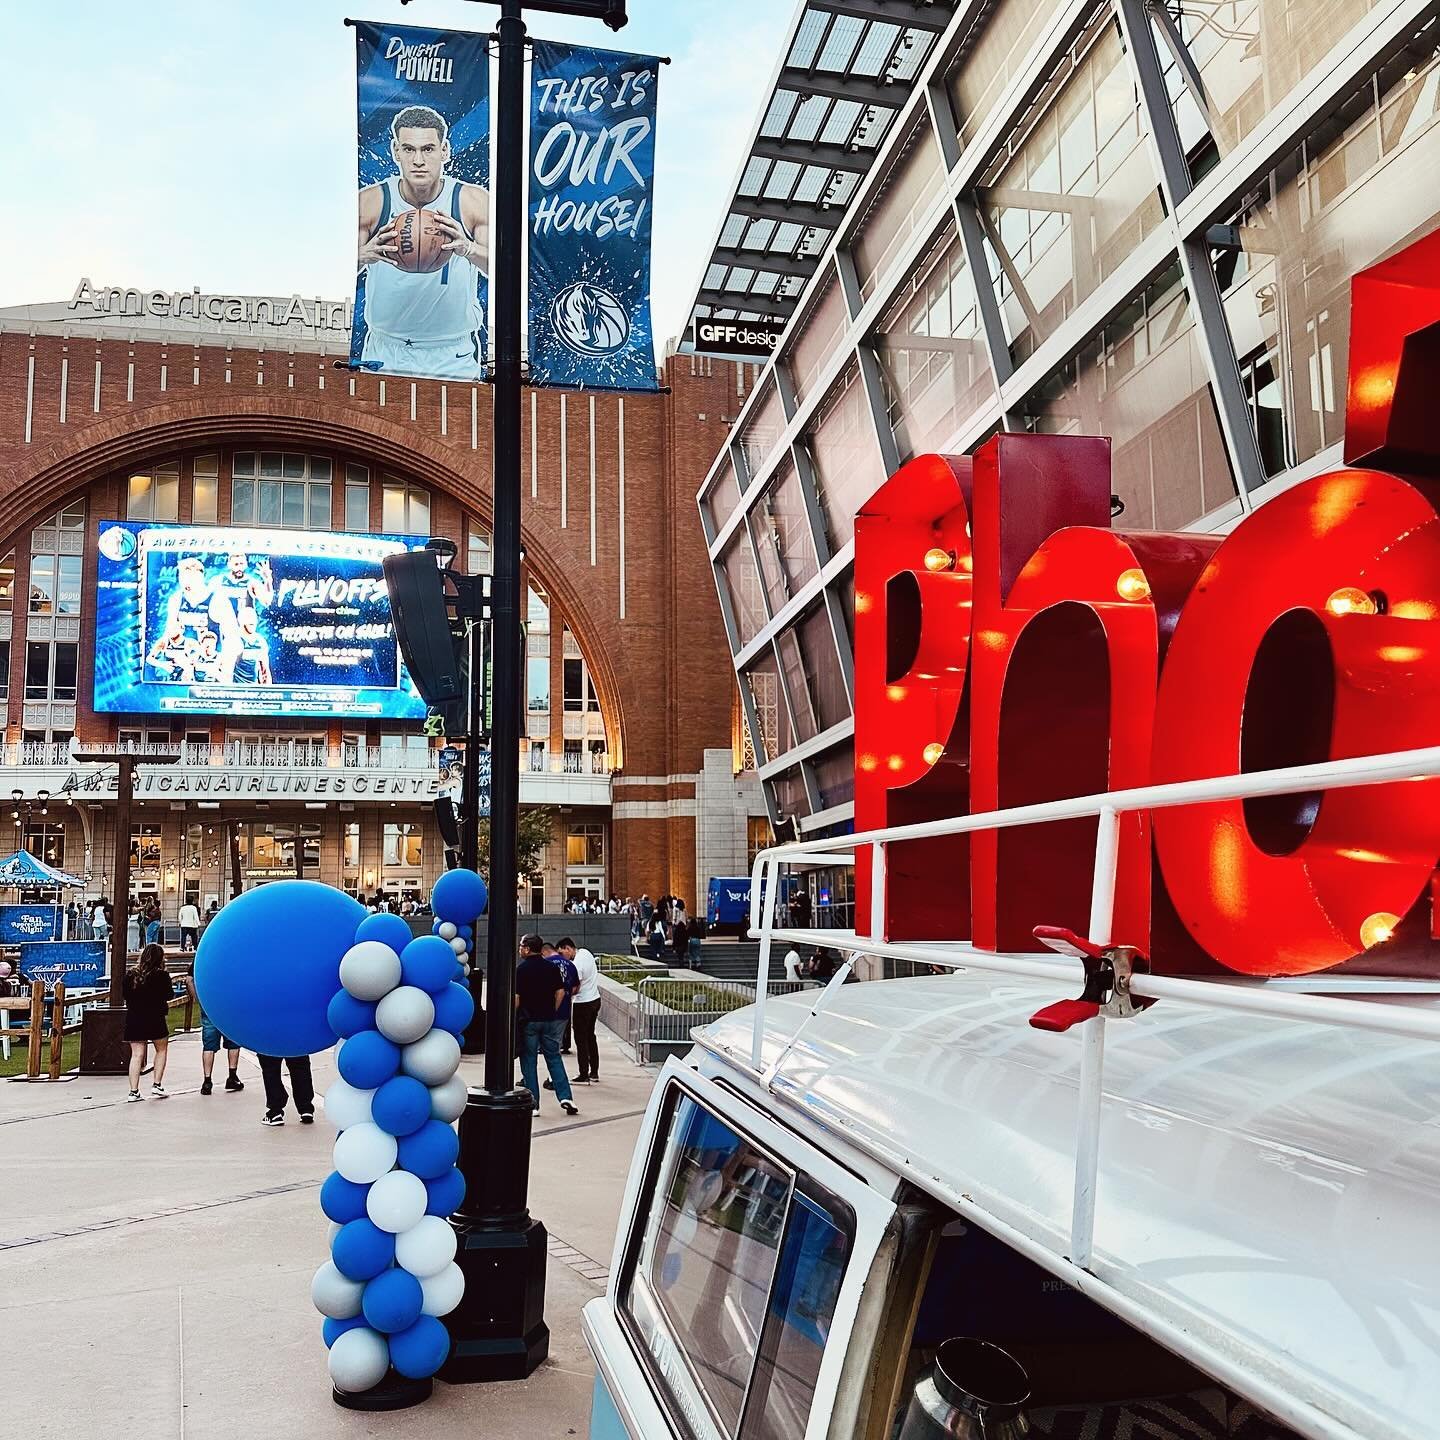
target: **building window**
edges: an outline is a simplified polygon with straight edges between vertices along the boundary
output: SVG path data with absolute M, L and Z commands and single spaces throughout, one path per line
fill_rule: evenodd
M 542 633 L 548 635 L 550 630 L 550 610 L 548 594 L 542 589 L 532 584 L 527 587 L 527 630 L 532 635 Z
M 132 870 L 138 871 L 139 879 L 158 882 L 162 859 L 161 834 L 159 825 L 147 825 L 132 827 L 130 857 Z
M 192 467 L 192 522 L 197 523 L 218 523 L 218 513 L 219 455 L 204 455 L 195 457 Z
M 579 659 L 565 658 L 563 662 L 564 692 L 564 711 L 571 713 L 584 712 L 584 668 L 583 661 Z
M 478 522 L 473 520 L 468 523 L 467 532 L 467 562 L 466 573 L 470 575 L 491 575 L 493 571 L 492 535 L 490 531 Z
M 747 873 L 751 873 L 759 852 L 775 843 L 768 817 L 764 816 L 747 817 Z
M 0 641 L 0 699 L 8 700 L 9 694 L 10 654 L 10 640 Z
M 599 823 L 569 825 L 567 837 L 567 865 L 576 866 L 582 865 L 595 866 L 603 865 L 605 861 L 604 825 Z
M 78 646 L 72 642 L 32 642 L 27 643 L 25 687 L 25 699 L 30 700 L 49 700 L 71 703 L 75 702 L 77 686 Z
M 773 615 L 818 572 L 818 559 L 801 481 L 793 465 L 785 464 L 750 512 L 749 517 L 763 581 Z
M 546 742 L 542 740 L 531 740 L 529 747 L 529 770 L 533 773 L 540 773 L 546 770 Z
M 383 863 L 387 866 L 417 870 L 422 864 L 422 843 L 421 826 L 417 823 L 386 823 L 384 827 L 383 852 Z
M 428 491 L 391 477 L 385 477 L 382 486 L 382 528 L 386 533 L 409 535 L 430 535 L 430 497 Z
M 345 824 L 343 835 L 342 867 L 346 875 L 358 875 L 361 861 L 360 823 L 352 821 Z
M 178 519 L 180 466 L 177 460 L 149 467 L 143 472 L 131 474 L 128 479 L 127 518 L 134 520 L 173 522 Z
M 80 611 L 82 556 L 70 554 L 63 555 L 37 554 L 32 557 L 29 610 L 32 615 L 78 615 Z
M 11 547 L 0 559 L 0 612 L 11 613 L 13 606 L 15 579 L 15 551 Z
M 367 466 L 348 463 L 345 468 L 345 525 L 347 530 L 354 532 L 368 532 L 370 525 L 370 473 Z
M 566 739 L 563 743 L 564 748 L 563 752 L 564 772 L 568 774 L 575 774 L 582 773 L 583 766 L 582 759 L 582 743 L 579 739 L 573 740 Z
M 285 528 L 329 530 L 332 518 L 332 464 L 328 457 L 276 452 L 238 452 L 234 455 L 231 503 L 231 523 Z
M 58 868 L 63 868 L 65 860 L 65 828 L 62 822 L 35 822 L 24 825 L 23 848 L 36 858 Z
M 549 657 L 531 657 L 527 658 L 527 710 L 531 715 L 549 714 L 550 700 Z

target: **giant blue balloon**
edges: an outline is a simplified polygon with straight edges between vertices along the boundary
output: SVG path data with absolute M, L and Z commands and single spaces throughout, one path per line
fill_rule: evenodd
M 426 1214 L 447 1217 L 457 1211 L 466 1193 L 466 1181 L 462 1171 L 453 1167 L 437 1177 L 425 1181 L 427 1196 Z
M 341 891 L 314 881 L 288 880 L 263 885 L 228 902 L 204 930 L 196 956 L 193 980 L 202 1006 L 215 1026 L 238 1046 L 273 1056 L 301 1056 L 328 1049 L 335 1041 L 326 1010 L 339 985 L 339 960 L 354 942 L 356 928 L 365 915 L 362 905 Z
M 348 1180 L 337 1172 L 332 1172 L 322 1185 L 320 1195 L 321 1208 L 327 1218 L 343 1226 L 366 1215 L 366 1203 L 369 1186 Z
M 470 991 L 461 984 L 451 981 L 446 987 L 434 996 L 435 1016 L 433 1025 L 457 1035 L 464 1031 L 475 1013 L 475 1003 Z
M 392 1365 L 399 1374 L 415 1380 L 428 1378 L 436 1373 L 447 1358 L 450 1348 L 450 1338 L 446 1326 L 436 1317 L 422 1314 L 410 1327 L 390 1337 L 390 1357 Z
M 431 903 L 435 914 L 441 919 L 459 925 L 468 925 L 486 909 L 487 889 L 483 878 L 474 870 L 456 869 L 444 872 L 435 882 L 431 891 Z
M 366 1030 L 346 1039 L 340 1051 L 337 1067 L 343 1079 L 358 1089 L 367 1090 L 376 1089 L 397 1073 L 400 1063 L 400 1048 L 376 1030 Z
M 381 1084 L 373 1099 L 371 1108 L 374 1123 L 387 1133 L 399 1137 L 408 1135 L 419 1129 L 430 1117 L 431 1101 L 428 1088 L 418 1080 L 404 1075 L 397 1075 Z
M 455 1165 L 458 1154 L 458 1138 L 454 1129 L 440 1120 L 430 1119 L 413 1134 L 400 1138 L 398 1145 L 399 1166 L 426 1180 L 439 1176 Z
M 327 1009 L 327 1018 L 335 1034 L 346 1038 L 375 1027 L 376 1003 L 359 1000 L 342 989 L 336 992 Z
M 365 1281 L 377 1276 L 391 1264 L 395 1257 L 395 1235 L 382 1230 L 366 1217 L 345 1223 L 335 1236 L 331 1248 L 332 1260 L 341 1274 L 352 1280 Z
M 401 954 L 402 982 L 433 994 L 444 989 L 453 976 L 456 957 L 449 943 L 434 934 L 411 940 Z
M 362 1302 L 364 1316 L 370 1327 L 387 1335 L 407 1329 L 420 1317 L 423 1300 L 423 1293 L 418 1279 L 405 1270 L 392 1269 L 382 1272 L 365 1286 Z
M 364 918 L 356 929 L 354 935 L 354 943 L 373 941 L 386 945 L 398 953 L 411 941 L 412 933 L 407 922 L 399 916 L 387 913 L 378 913 Z

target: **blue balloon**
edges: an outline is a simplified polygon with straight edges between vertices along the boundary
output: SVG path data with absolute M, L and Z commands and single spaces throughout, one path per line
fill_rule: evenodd
M 342 1226 L 365 1216 L 369 1185 L 352 1182 L 337 1172 L 332 1172 L 322 1185 L 320 1193 L 321 1209 L 328 1219 Z
M 456 956 L 449 943 L 436 936 L 423 936 L 410 941 L 401 953 L 402 979 L 403 984 L 417 987 L 432 994 L 443 989 L 452 979 Z
M 347 1039 L 341 1048 L 338 1063 L 338 1068 L 342 1078 L 358 1089 L 376 1089 L 396 1074 L 400 1063 L 400 1048 L 376 1030 L 365 1030 Z
M 460 935 L 467 940 L 473 939 L 474 931 L 473 927 L 468 924 L 458 926 Z
M 346 1038 L 375 1027 L 376 1004 L 357 999 L 342 988 L 336 992 L 327 1009 L 327 1020 L 336 1035 Z
M 395 1235 L 382 1230 L 366 1217 L 343 1225 L 332 1241 L 331 1254 L 336 1267 L 344 1276 L 357 1281 L 370 1280 L 388 1268 L 395 1260 Z
M 452 980 L 446 987 L 434 996 L 435 1017 L 434 1022 L 435 1026 L 457 1035 L 463 1032 L 475 1014 L 475 1002 L 469 990 Z
M 359 1327 L 363 1327 L 366 1323 L 363 1315 L 339 1320 L 327 1317 L 322 1323 L 322 1337 L 327 1348 L 331 1347 L 339 1336 L 349 1330 Z
M 419 1280 L 404 1269 L 395 1268 L 384 1271 L 366 1284 L 363 1294 L 362 1307 L 365 1320 L 374 1329 L 388 1335 L 408 1329 L 420 1317 L 423 1300 L 423 1294 Z
M 395 1370 L 405 1377 L 417 1380 L 428 1378 L 437 1372 L 448 1356 L 450 1349 L 450 1336 L 444 1324 L 435 1316 L 421 1315 L 410 1327 L 390 1337 L 390 1359 Z
M 456 869 L 445 872 L 436 879 L 431 892 L 431 903 L 436 915 L 457 925 L 469 924 L 486 910 L 487 889 L 483 878 L 474 870 Z
M 398 953 L 411 941 L 412 934 L 408 923 L 398 915 L 386 913 L 364 916 L 354 932 L 352 943 L 363 941 L 374 941 L 387 945 Z
M 457 983 L 464 984 L 468 987 L 466 974 L 463 963 L 457 961 L 455 966 L 454 975 L 451 983 Z
M 463 1173 L 457 1168 L 452 1168 L 437 1177 L 425 1181 L 427 1196 L 426 1214 L 447 1217 L 457 1211 L 466 1194 L 466 1182 Z
M 326 1010 L 339 985 L 339 960 L 354 942 L 356 926 L 366 913 L 358 902 L 333 887 L 314 881 L 286 880 L 257 887 L 226 904 L 204 930 L 196 956 L 193 980 L 202 1006 L 212 1023 L 238 1046 L 273 1056 L 301 1056 L 325 1050 L 335 1041 Z
M 409 1076 L 397 1075 L 381 1084 L 372 1100 L 372 1116 L 375 1124 L 387 1133 L 399 1137 L 409 1135 L 421 1127 L 430 1117 L 430 1096 L 426 1085 Z
M 408 1170 L 425 1180 L 437 1177 L 455 1165 L 459 1150 L 458 1136 L 451 1126 L 437 1119 L 430 1119 L 416 1132 L 398 1139 L 399 1167 Z

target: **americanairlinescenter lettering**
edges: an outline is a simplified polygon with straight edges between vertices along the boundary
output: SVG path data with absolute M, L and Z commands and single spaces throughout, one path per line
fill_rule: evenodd
M 88 277 L 82 277 L 68 303 L 72 311 L 87 305 L 92 314 L 110 316 L 141 316 L 271 325 L 277 328 L 297 323 L 311 329 L 325 329 L 348 333 L 352 323 L 352 300 L 332 301 L 293 294 L 287 298 L 252 297 L 202 293 L 197 286 L 190 291 L 141 290 L 135 287 L 94 286 Z
M 379 775 L 363 773 L 309 774 L 249 774 L 217 769 L 213 774 L 201 768 L 173 770 L 136 770 L 133 793 L 138 797 L 163 796 L 179 799 L 201 797 L 283 797 L 340 799 L 380 797 L 411 800 L 431 798 L 438 793 L 438 775 Z M 59 789 L 60 795 L 105 797 L 118 792 L 118 774 L 112 769 L 87 773 L 69 772 Z

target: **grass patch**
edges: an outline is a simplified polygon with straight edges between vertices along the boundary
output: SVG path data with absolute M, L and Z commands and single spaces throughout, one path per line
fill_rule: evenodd
M 12 1039 L 10 1059 L 0 1057 L 0 1079 L 26 1074 L 28 1055 L 28 1038 Z M 81 1034 L 77 1028 L 63 1037 L 61 1056 L 61 1070 L 62 1074 L 79 1066 Z M 183 1033 L 185 1006 L 181 1004 L 170 1009 L 167 1016 L 170 1034 Z M 43 1036 L 40 1061 L 40 1074 L 48 1073 L 51 1043 L 47 1025 Z M 28 1012 L 11 1011 L 12 1022 L 21 1020 L 28 1025 Z M 193 1030 L 199 1030 L 199 1006 L 193 1006 Z M 153 1061 L 153 1051 L 149 1058 Z

